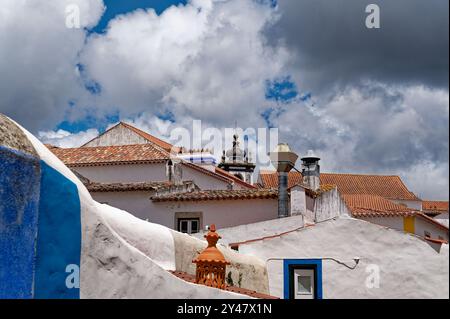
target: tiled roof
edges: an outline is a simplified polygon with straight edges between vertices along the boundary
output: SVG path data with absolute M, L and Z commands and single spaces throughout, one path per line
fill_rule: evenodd
M 229 286 L 227 285 L 225 289 L 227 291 L 250 296 L 250 297 L 262 299 L 280 299 L 278 298 L 273 296 L 260 293 L 247 289 L 233 286 Z M 177 271 L 170 271 L 172 274 L 179 278 L 183 280 L 191 283 L 195 283 L 196 279 L 195 275 L 192 275 L 185 272 Z
M 414 216 L 443 229 L 448 231 L 448 227 L 427 216 L 419 211 L 408 208 L 402 205 L 396 204 L 380 196 L 374 195 L 349 195 L 344 194 L 343 198 L 353 216 L 358 218 L 367 217 L 403 217 Z
M 278 188 L 278 175 L 276 172 L 272 171 L 264 171 L 260 170 L 259 176 L 262 182 L 263 183 L 259 185 L 261 188 Z M 289 172 L 288 175 L 288 188 L 293 187 L 293 186 L 302 182 L 302 176 L 300 173 L 296 172 Z
M 388 199 L 411 200 L 421 200 L 415 195 L 409 191 L 399 176 L 374 175 L 352 174 L 321 173 L 320 178 L 322 183 L 336 185 L 341 194 L 365 194 L 378 195 Z M 270 171 L 263 171 L 259 173 L 262 183 L 261 187 L 266 188 L 278 188 L 278 177 L 276 172 Z M 288 176 L 288 186 L 290 187 L 302 181 L 302 175 L 297 172 L 290 172 Z
M 409 191 L 399 176 L 369 175 L 347 174 L 338 174 L 324 173 L 320 175 L 321 183 L 337 185 L 339 191 L 343 194 L 369 194 L 378 195 L 390 199 L 413 200 L 419 200 L 416 195 Z
M 423 211 L 440 212 L 448 212 L 448 201 L 429 201 L 426 200 L 422 201 L 422 207 Z
M 198 191 L 181 193 L 173 194 L 166 194 L 156 195 L 151 198 L 154 202 L 175 201 L 197 201 L 220 200 L 232 200 L 255 199 L 274 199 L 278 198 L 278 192 L 275 190 L 247 189 L 249 190 L 202 190 Z
M 51 151 L 68 166 L 89 166 L 118 164 L 163 162 L 169 158 L 169 154 L 163 150 L 149 143 L 149 144 L 122 145 L 118 146 L 104 146 L 92 147 L 70 148 L 50 148 Z
M 165 189 L 173 186 L 173 183 L 166 181 L 160 182 L 146 182 L 124 183 L 104 183 L 92 182 L 86 185 L 86 188 L 91 192 L 113 192 L 136 191 L 156 191 L 161 189 Z
M 404 213 L 411 212 L 412 210 L 404 206 L 395 203 L 382 197 L 377 195 L 357 194 L 343 194 L 342 196 L 349 209 L 356 212 L 362 213 L 367 210 L 368 211 L 380 212 L 391 213 Z

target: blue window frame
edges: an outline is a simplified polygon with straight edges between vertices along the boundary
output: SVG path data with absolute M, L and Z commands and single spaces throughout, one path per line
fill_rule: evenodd
M 284 299 L 290 299 L 293 294 L 293 290 L 291 277 L 293 278 L 292 274 L 294 269 L 299 268 L 314 269 L 315 291 L 315 299 L 322 299 L 322 259 L 284 259 L 283 263 L 284 285 Z

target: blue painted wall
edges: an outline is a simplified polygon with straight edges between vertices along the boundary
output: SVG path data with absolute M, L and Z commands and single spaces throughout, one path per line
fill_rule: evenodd
M 322 282 L 322 259 L 283 259 L 284 290 L 284 299 L 289 299 L 290 291 L 290 285 L 289 266 L 293 265 L 316 266 L 316 287 L 315 287 L 317 295 L 317 299 L 323 299 Z
M 79 194 L 76 185 L 44 162 L 32 156 L 0 145 L 0 298 L 80 298 L 79 288 L 67 288 L 66 279 L 69 274 L 65 271 L 68 265 L 80 265 L 81 245 L 81 222 Z
M 81 245 L 81 226 L 80 203 L 78 191 L 76 185 L 54 169 L 47 165 L 45 162 L 41 161 L 41 183 L 37 248 L 37 253 L 35 279 L 35 298 L 58 298 L 71 299 L 80 297 L 79 288 L 66 288 L 66 278 L 69 274 L 66 271 L 66 267 L 71 264 L 80 265 Z
M 37 229 L 40 183 L 40 170 L 39 159 L 15 150 L 0 146 L 0 298 L 33 298 L 33 277 Z

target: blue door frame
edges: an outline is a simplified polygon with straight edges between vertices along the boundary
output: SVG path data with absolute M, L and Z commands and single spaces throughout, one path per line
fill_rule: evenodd
M 322 299 L 323 295 L 322 288 L 322 259 L 284 259 L 283 262 L 284 286 L 284 299 L 290 299 L 290 272 L 289 270 L 291 266 L 310 266 L 315 268 L 316 296 L 317 299 Z

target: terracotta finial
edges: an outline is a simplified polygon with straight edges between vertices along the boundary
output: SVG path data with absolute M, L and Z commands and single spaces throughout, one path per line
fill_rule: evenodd
M 216 228 L 214 224 L 210 226 L 209 231 L 204 237 L 206 238 L 208 245 L 192 262 L 197 265 L 196 272 L 196 283 L 202 284 L 213 287 L 224 289 L 225 287 L 225 277 L 226 267 L 229 263 L 220 251 L 216 248 L 217 241 L 221 238 L 217 232 L 216 234 Z

